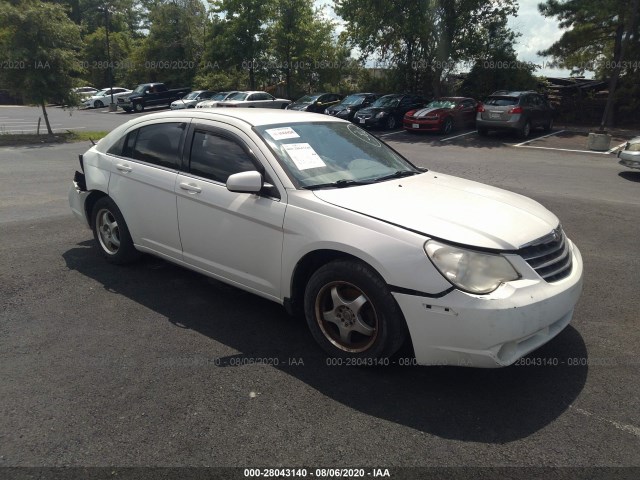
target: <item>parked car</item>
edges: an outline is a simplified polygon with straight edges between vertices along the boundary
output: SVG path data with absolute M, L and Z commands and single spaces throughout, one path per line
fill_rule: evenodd
M 393 129 L 400 125 L 405 114 L 409 111 L 424 107 L 425 103 L 424 98 L 418 95 L 410 94 L 390 94 L 379 98 L 369 107 L 359 110 L 354 117 L 354 122 L 365 127 L 380 127 L 389 129 Z
M 292 102 L 290 100 L 286 99 L 277 98 L 266 92 L 260 91 L 246 91 L 244 92 L 237 92 L 224 100 L 217 103 L 217 107 L 237 107 L 260 108 L 264 108 L 283 109 Z
M 239 91 L 228 91 L 226 92 L 220 92 L 211 97 L 211 99 L 202 101 L 195 106 L 199 109 L 204 108 L 210 108 L 217 107 L 218 102 L 225 100 Z
M 627 142 L 622 149 L 618 151 L 619 164 L 627 167 L 636 169 L 640 169 L 640 135 Z
M 113 94 L 114 103 L 117 102 L 117 98 L 131 93 L 133 91 L 122 87 L 113 87 L 113 89 L 109 88 L 106 88 L 99 91 L 93 96 L 85 100 L 83 103 L 84 106 L 90 108 L 101 108 L 111 103 L 111 98 Z
M 165 112 L 139 117 L 119 126 L 83 155 L 68 196 L 72 212 L 92 229 L 99 253 L 110 263 L 131 263 L 144 251 L 284 305 L 291 312 L 303 314 L 314 337 L 330 356 L 366 365 L 385 365 L 406 340 L 410 341 L 418 363 L 495 367 L 508 365 L 552 339 L 569 324 L 581 290 L 583 266 L 579 249 L 567 238 L 556 216 L 535 201 L 508 191 L 417 167 L 369 133 L 347 121 L 311 113 L 257 109 L 220 109 Z
M 292 110 L 305 111 L 319 113 L 324 113 L 325 109 L 339 103 L 343 99 L 343 95 L 331 93 L 315 93 L 313 94 L 305 95 L 289 105 L 285 108 Z
M 181 98 L 190 92 L 190 88 L 168 89 L 164 83 L 147 83 L 138 85 L 131 94 L 124 96 L 118 98 L 118 106 L 128 113 L 134 110 L 141 113 L 146 107 L 155 106 L 169 106 L 172 102 Z
M 99 90 L 93 87 L 87 86 L 78 87 L 71 89 L 71 93 L 78 99 L 81 104 L 87 99 L 97 94 Z
M 459 97 L 443 97 L 429 103 L 423 109 L 411 110 L 405 114 L 403 121 L 403 126 L 406 131 L 438 131 L 444 134 L 448 134 L 456 127 L 475 125 L 477 101 L 471 98 Z
M 546 131 L 552 131 L 554 116 L 554 109 L 543 95 L 530 91 L 504 91 L 496 91 L 477 107 L 477 113 L 476 120 L 477 130 L 480 135 L 487 135 L 490 130 L 510 130 L 514 132 L 521 138 L 527 138 L 533 128 L 541 127 Z
M 173 110 L 178 109 L 195 108 L 197 104 L 203 101 L 211 99 L 217 92 L 205 90 L 197 90 L 189 93 L 182 98 L 175 101 L 171 103 L 170 108 Z
M 339 103 L 329 107 L 325 110 L 325 114 L 336 116 L 340 118 L 352 121 L 356 112 L 361 109 L 371 105 L 376 100 L 382 95 L 374 93 L 354 93 L 346 97 Z

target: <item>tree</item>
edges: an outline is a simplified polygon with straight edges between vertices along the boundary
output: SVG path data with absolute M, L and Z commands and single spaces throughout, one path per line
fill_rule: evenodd
M 220 60 L 230 68 L 239 68 L 248 72 L 248 86 L 250 90 L 256 90 L 256 70 L 261 69 L 261 64 L 268 45 L 266 23 L 274 11 L 275 5 L 273 1 L 265 0 L 212 0 L 213 11 L 220 16 L 223 26 L 220 30 L 222 44 L 221 51 L 225 53 L 225 58 Z
M 491 2 L 480 0 L 401 0 L 394 2 L 359 0 L 336 0 L 336 11 L 347 23 L 346 33 L 352 43 L 362 51 L 364 56 L 373 55 L 384 61 L 391 62 L 396 68 L 401 88 L 415 90 L 420 88 L 432 90 L 435 96 L 440 95 L 443 77 L 462 61 L 473 61 L 482 54 L 482 46 L 486 44 L 484 37 L 487 33 L 486 25 L 492 22 L 506 21 L 507 16 L 517 14 L 517 4 L 515 0 L 495 0 Z
M 19 95 L 41 106 L 48 133 L 53 134 L 48 118 L 45 105 L 51 101 L 61 101 L 70 103 L 74 101 L 71 91 L 75 81 L 73 77 L 81 73 L 78 52 L 81 43 L 79 27 L 70 20 L 63 6 L 34 0 L 20 0 L 12 3 L 0 2 L 0 16 L 4 19 L 3 26 L 0 30 L 0 59 L 4 65 L 15 65 L 16 68 L 0 70 L 0 82 L 14 94 Z
M 565 30 L 561 38 L 539 54 L 552 57 L 554 66 L 572 69 L 574 73 L 594 72 L 600 76 L 609 77 L 609 93 L 601 123 L 601 129 L 613 122 L 613 109 L 619 77 L 633 74 L 629 54 L 638 50 L 640 39 L 638 28 L 639 18 L 639 0 L 548 0 L 538 6 L 541 14 L 547 17 L 557 17 L 561 28 Z
M 173 86 L 184 85 L 191 85 L 203 54 L 203 44 L 207 14 L 203 4 L 200 0 L 157 0 L 149 14 L 150 23 L 148 36 L 144 39 L 133 57 L 135 64 L 145 69 L 135 72 L 137 77 L 144 73 L 147 81 L 163 81 Z

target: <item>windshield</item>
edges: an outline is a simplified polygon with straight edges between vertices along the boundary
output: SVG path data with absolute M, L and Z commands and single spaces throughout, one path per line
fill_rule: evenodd
M 445 108 L 450 109 L 455 107 L 456 103 L 452 101 L 446 100 L 437 100 L 439 101 L 434 101 L 430 102 L 427 106 L 427 108 Z
M 400 100 L 400 97 L 396 96 L 384 96 L 376 100 L 372 105 L 372 107 L 393 107 L 397 106 Z
M 229 94 L 229 92 L 221 92 L 211 97 L 211 100 L 215 101 L 218 100 L 224 100 Z
M 94 96 L 105 96 L 109 90 L 110 89 L 102 89 L 94 94 Z
M 133 91 L 133 93 L 143 93 L 144 91 L 144 90 L 148 88 L 148 85 L 142 84 L 143 85 L 138 85 Z
M 236 100 L 243 101 L 247 98 L 248 94 L 243 92 L 236 92 L 228 97 L 226 100 Z
M 320 97 L 322 95 L 317 95 L 313 96 L 309 95 L 305 95 L 296 101 L 295 103 L 308 104 L 312 103 Z
M 272 149 L 292 180 L 302 188 L 338 187 L 373 182 L 405 175 L 420 173 L 418 169 L 369 133 L 352 124 L 337 122 L 308 122 L 285 125 L 274 125 L 255 127 L 255 129 Z
M 201 92 L 199 91 L 193 91 L 195 92 L 191 92 L 182 98 L 185 100 L 187 100 L 196 99 Z
M 484 103 L 485 105 L 502 106 L 510 106 L 518 104 L 518 98 L 514 97 L 489 97 Z
M 350 95 L 345 98 L 341 103 L 341 105 L 358 105 L 362 103 L 363 102 L 365 97 L 358 95 Z

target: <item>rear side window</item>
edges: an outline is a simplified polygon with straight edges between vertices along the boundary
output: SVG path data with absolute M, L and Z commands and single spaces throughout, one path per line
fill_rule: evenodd
M 179 149 L 181 137 L 184 131 L 182 123 L 161 123 L 142 127 L 128 134 L 122 153 L 122 155 L 131 158 L 167 168 L 176 169 L 178 165 Z
M 219 182 L 225 183 L 230 175 L 241 172 L 248 171 L 254 171 L 256 168 L 249 156 L 239 144 L 232 140 L 219 135 L 201 131 L 195 131 L 192 142 L 190 161 L 190 173 Z
M 502 96 L 500 97 L 489 97 L 484 103 L 485 105 L 502 106 L 510 106 L 518 104 L 518 97 L 510 97 Z

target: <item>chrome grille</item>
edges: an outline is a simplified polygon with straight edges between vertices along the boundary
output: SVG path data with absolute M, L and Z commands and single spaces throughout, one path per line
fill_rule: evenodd
M 572 258 L 567 239 L 561 227 L 559 227 L 550 234 L 518 250 L 518 254 L 547 282 L 552 282 L 560 280 L 567 277 L 571 273 L 572 265 Z

